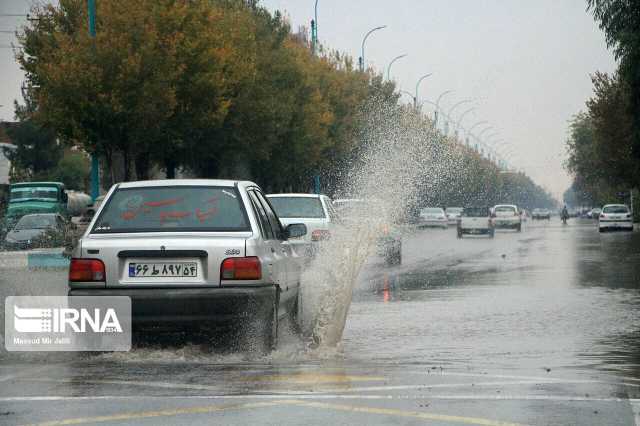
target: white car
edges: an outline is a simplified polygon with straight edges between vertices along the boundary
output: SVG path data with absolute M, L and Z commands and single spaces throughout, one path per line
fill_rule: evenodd
M 267 349 L 276 345 L 279 321 L 288 315 L 295 319 L 301 275 L 300 262 L 289 241 L 307 233 L 305 224 L 293 224 L 283 227 L 267 198 L 255 183 L 240 181 L 191 179 L 178 179 L 120 183 L 112 187 L 74 251 L 70 262 L 69 277 L 70 296 L 130 296 L 132 303 L 133 327 L 162 325 L 167 327 L 214 328 L 221 322 L 248 328 L 263 348 Z
M 464 208 L 457 226 L 457 234 L 458 238 L 462 238 L 464 234 L 479 235 L 487 235 L 491 238 L 493 238 L 495 233 L 490 211 L 489 208 L 483 207 L 470 207 L 468 208 Z
M 338 219 L 338 216 L 329 197 L 324 195 L 297 193 L 290 193 L 288 194 L 271 194 L 267 195 L 271 203 L 283 226 L 285 227 L 293 223 L 304 223 L 307 228 L 307 234 L 302 237 L 289 240 L 298 253 L 302 255 L 311 256 L 317 252 L 319 243 L 329 238 L 331 234 L 331 229 Z
M 626 230 L 633 231 L 633 221 L 632 214 L 628 206 L 621 204 L 608 204 L 603 207 L 601 212 L 598 217 L 598 224 L 599 232 L 603 232 L 611 230 Z
M 420 210 L 419 216 L 418 225 L 424 227 L 440 227 L 444 229 L 448 228 L 448 222 L 447 217 L 445 212 L 442 208 L 432 207 L 427 207 Z
M 522 229 L 522 218 L 517 206 L 502 204 L 500 205 L 496 205 L 492 210 L 493 224 L 495 228 L 514 229 L 520 233 Z
M 458 223 L 458 219 L 460 219 L 463 208 L 461 207 L 446 207 L 445 211 L 449 225 L 455 225 Z

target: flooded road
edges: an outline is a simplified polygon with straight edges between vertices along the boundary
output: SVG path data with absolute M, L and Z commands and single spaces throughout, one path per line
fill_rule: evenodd
M 403 266 L 388 268 L 371 258 L 358 279 L 341 346 L 334 351 L 313 351 L 291 332 L 282 336 L 278 350 L 266 357 L 233 352 L 223 337 L 213 348 L 196 341 L 183 344 L 160 343 L 136 348 L 131 352 L 87 356 L 67 354 L 0 354 L 0 424 L 249 424 L 565 424 L 636 424 L 640 407 L 640 235 L 636 233 L 599 234 L 593 222 L 574 220 L 566 227 L 557 220 L 530 223 L 522 233 L 499 232 L 493 240 L 482 237 L 456 239 L 455 230 L 409 230 L 403 240 Z M 0 296 L 31 294 L 65 294 L 65 270 L 30 271 L 5 267 L 0 276 Z

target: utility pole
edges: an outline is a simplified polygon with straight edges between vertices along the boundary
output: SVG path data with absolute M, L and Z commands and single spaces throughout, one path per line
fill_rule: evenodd
M 98 156 L 96 152 L 91 153 L 91 168 L 90 175 L 91 197 L 93 201 L 100 195 L 99 172 L 99 165 Z M 95 0 L 87 0 L 88 18 L 88 28 L 90 37 L 95 39 L 96 35 L 96 5 Z

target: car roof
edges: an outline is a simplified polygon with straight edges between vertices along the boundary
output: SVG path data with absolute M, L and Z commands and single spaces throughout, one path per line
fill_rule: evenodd
M 226 180 L 220 179 L 166 179 L 162 180 L 150 180 L 144 181 L 124 182 L 119 184 L 119 188 L 134 188 L 155 187 L 178 186 L 208 186 L 233 187 L 237 185 L 242 187 L 257 186 L 255 183 L 248 181 Z
M 603 206 L 603 208 L 610 207 L 624 207 L 628 208 L 628 206 L 624 204 L 607 204 Z
M 20 220 L 21 220 L 26 217 L 33 217 L 46 216 L 44 217 L 53 216 L 60 216 L 60 214 L 56 213 L 35 213 L 33 214 L 27 214 L 21 217 Z
M 299 193 L 282 193 L 278 194 L 267 194 L 267 197 L 272 198 L 286 197 L 289 198 L 319 198 L 324 196 L 325 195 L 321 194 Z
M 502 204 L 497 204 L 499 205 L 495 205 L 494 208 L 501 207 L 510 207 L 517 208 L 517 206 L 516 205 Z

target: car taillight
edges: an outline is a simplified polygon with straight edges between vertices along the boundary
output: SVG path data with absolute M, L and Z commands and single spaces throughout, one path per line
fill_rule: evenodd
M 101 260 L 95 259 L 82 259 L 72 258 L 70 262 L 69 273 L 69 282 L 100 282 L 105 281 L 106 274 L 105 273 L 105 265 Z
M 228 258 L 223 261 L 221 267 L 221 280 L 257 280 L 261 279 L 261 263 L 258 257 L 237 257 L 233 258 Z
M 326 240 L 330 238 L 330 231 L 326 230 L 314 230 L 311 235 L 311 240 L 313 241 L 317 241 Z

